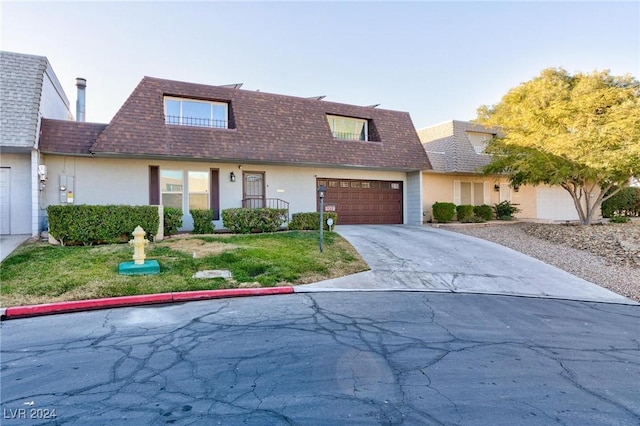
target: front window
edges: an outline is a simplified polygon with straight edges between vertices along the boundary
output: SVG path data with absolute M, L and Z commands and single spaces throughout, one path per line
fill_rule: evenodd
M 209 209 L 209 172 L 200 172 L 188 171 L 188 178 L 189 202 L 189 210 L 196 209 Z
M 349 117 L 331 115 L 327 115 L 328 122 L 334 138 L 336 139 L 349 140 L 353 140 L 368 141 L 368 121 L 364 119 L 353 118 Z
M 185 99 L 170 97 L 165 97 L 165 124 L 202 127 L 217 128 L 228 128 L 228 104 L 221 102 L 215 102 Z
M 459 182 L 459 196 L 460 198 L 457 204 L 466 205 L 473 205 L 475 206 L 485 204 L 485 191 L 486 193 L 485 183 L 481 182 Z
M 162 199 L 161 201 L 163 206 L 182 209 L 183 191 L 183 172 L 174 170 L 161 170 L 160 182 Z
M 187 211 L 193 209 L 209 209 L 209 172 L 201 171 L 165 170 L 160 170 L 161 200 L 163 206 L 177 208 Z

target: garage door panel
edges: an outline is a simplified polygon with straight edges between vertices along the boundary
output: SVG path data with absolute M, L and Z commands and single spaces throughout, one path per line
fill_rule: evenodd
M 579 218 L 572 199 L 567 191 L 560 187 L 545 187 L 541 186 L 536 188 L 537 202 L 537 218 L 549 220 L 578 220 Z
M 402 181 L 382 181 L 364 180 L 334 179 L 318 178 L 317 183 L 323 183 L 327 188 L 324 202 L 338 213 L 338 224 L 401 224 L 403 215 L 402 208 Z

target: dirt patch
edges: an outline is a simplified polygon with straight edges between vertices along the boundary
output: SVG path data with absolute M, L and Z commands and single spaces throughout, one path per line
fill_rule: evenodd
M 164 241 L 160 244 L 169 246 L 171 249 L 183 252 L 189 254 L 195 253 L 196 257 L 204 257 L 210 255 L 217 255 L 223 252 L 239 248 L 239 246 L 232 244 L 213 242 L 206 242 L 200 239 L 188 238 L 178 238 Z

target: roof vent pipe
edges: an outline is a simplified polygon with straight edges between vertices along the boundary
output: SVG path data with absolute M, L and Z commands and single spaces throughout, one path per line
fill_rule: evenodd
M 85 99 L 86 79 L 82 78 L 76 78 L 77 93 L 76 110 L 76 121 L 81 122 L 85 122 L 85 114 L 86 108 Z

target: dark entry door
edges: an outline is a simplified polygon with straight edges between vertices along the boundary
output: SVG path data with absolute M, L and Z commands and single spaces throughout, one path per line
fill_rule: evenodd
M 243 172 L 243 207 L 248 208 L 263 208 L 265 205 L 265 176 L 264 172 Z

